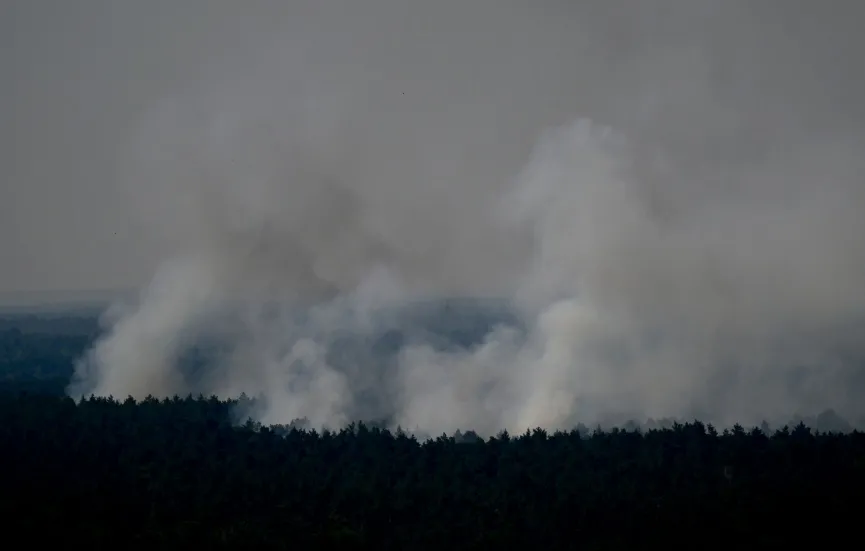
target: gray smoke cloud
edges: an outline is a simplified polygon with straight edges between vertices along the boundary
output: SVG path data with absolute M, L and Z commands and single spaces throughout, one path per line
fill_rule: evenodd
M 472 428 L 483 433 L 650 417 L 695 415 L 720 424 L 778 419 L 831 407 L 854 418 L 865 415 L 857 391 L 865 381 L 861 318 L 865 310 L 865 158 L 862 154 L 865 80 L 858 60 L 857 4 L 798 2 L 609 2 L 580 6 L 556 2 L 323 2 L 264 30 L 242 30 L 245 41 L 212 58 L 185 86 L 148 107 L 125 151 L 121 184 L 141 230 L 162 240 L 171 252 L 136 304 L 120 305 L 107 316 L 108 331 L 78 367 L 71 393 L 138 397 L 193 392 L 264 397 L 255 417 L 271 424 L 306 416 L 314 426 L 337 426 L 358 418 L 387 418 L 391 424 L 433 432 Z M 472 343 L 455 344 L 405 320 L 407 313 L 448 299 L 469 297 L 504 304 L 510 316 L 488 324 Z M 191 376 L 180 367 L 190 346 L 211 341 L 205 368 Z M 401 334 L 383 356 L 376 347 L 396 330 Z

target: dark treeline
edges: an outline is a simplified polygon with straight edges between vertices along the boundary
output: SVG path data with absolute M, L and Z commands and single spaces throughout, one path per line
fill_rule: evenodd
M 806 537 L 821 547 L 856 533 L 858 509 L 865 489 L 865 434 L 816 433 L 802 424 L 767 435 L 756 428 L 719 431 L 698 422 L 645 431 L 546 432 L 540 429 L 521 435 L 500 434 L 485 440 L 464 434 L 421 441 L 404 433 L 361 424 L 321 433 L 298 428 L 232 424 L 237 402 L 198 398 L 135 401 L 92 398 L 78 402 L 56 396 L 0 393 L 1 484 L 0 509 L 8 540 L 18 532 L 31 543 L 42 537 L 58 537 L 81 546 L 166 546 L 274 548 L 485 549 L 495 546 L 567 549 L 682 548 L 753 548 L 804 542 Z

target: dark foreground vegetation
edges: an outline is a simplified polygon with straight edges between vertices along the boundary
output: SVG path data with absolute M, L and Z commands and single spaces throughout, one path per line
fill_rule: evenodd
M 768 436 L 755 429 L 717 433 L 709 426 L 695 423 L 644 432 L 546 433 L 540 429 L 518 437 L 502 434 L 484 441 L 459 435 L 421 442 L 407 435 L 358 424 L 339 431 L 318 433 L 281 427 L 231 426 L 232 402 L 201 399 L 125 401 L 90 399 L 77 404 L 68 398 L 4 394 L 0 400 L 0 439 L 2 443 L 0 511 L 9 538 L 17 531 L 28 540 L 57 535 L 84 546 L 249 546 L 288 549 L 362 546 L 378 549 L 477 549 L 517 545 L 535 548 L 644 548 L 657 545 L 699 549 L 726 546 L 751 548 L 799 542 L 806 537 L 823 546 L 854 533 L 865 486 L 865 434 L 814 434 L 803 425 Z
M 471 433 L 422 440 L 360 423 L 335 432 L 235 424 L 238 402 L 204 398 L 128 400 L 88 399 L 77 403 L 61 394 L 72 373 L 72 363 L 93 338 L 92 327 L 65 321 L 66 332 L 51 334 L 35 325 L 0 329 L 0 522 L 6 540 L 36 547 L 48 539 L 83 548 L 418 549 L 721 549 L 765 549 L 794 544 L 824 549 L 861 542 L 859 523 L 865 491 L 865 434 L 817 432 L 801 424 L 776 431 L 737 428 L 721 432 L 699 422 L 638 430 L 506 433 L 484 440 Z M 845 425 L 829 414 L 820 420 L 827 427 Z

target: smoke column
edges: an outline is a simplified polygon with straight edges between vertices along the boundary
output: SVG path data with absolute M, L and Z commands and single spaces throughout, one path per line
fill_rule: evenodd
M 276 30 L 251 31 L 190 78 L 188 86 L 152 105 L 129 141 L 121 182 L 143 230 L 160 236 L 172 251 L 138 301 L 110 311 L 105 335 L 79 364 L 70 394 L 153 396 L 192 393 L 263 396 L 257 419 L 284 424 L 302 416 L 319 428 L 371 417 L 433 433 L 471 428 L 483 433 L 663 416 L 699 417 L 718 423 L 751 423 L 832 408 L 855 418 L 865 413 L 856 389 L 865 383 L 862 315 L 865 311 L 865 168 L 861 74 L 856 77 L 854 5 L 822 10 L 812 3 L 703 2 L 610 2 L 583 8 L 557 2 L 355 2 L 321 2 Z M 505 305 L 510 315 L 467 346 L 447 344 L 403 321 L 401 312 L 456 298 L 482 299 Z M 179 368 L 190 345 L 215 342 L 206 368 L 193 377 Z M 381 337 L 397 327 L 405 334 L 385 360 L 374 351 Z

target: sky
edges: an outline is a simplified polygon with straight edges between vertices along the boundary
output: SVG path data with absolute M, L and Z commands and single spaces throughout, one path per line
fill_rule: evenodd
M 466 178 L 503 181 L 516 176 L 543 131 L 582 116 L 638 136 L 642 144 L 665 144 L 694 176 L 701 179 L 724 163 L 742 166 L 806 131 L 854 150 L 862 146 L 865 84 L 861 67 L 861 3 L 853 1 L 615 1 L 574 3 L 558 0 L 518 1 L 251 1 L 5 0 L 0 19 L 0 66 L 5 84 L 0 91 L 0 295 L 8 297 L 30 292 L 127 289 L 146 284 L 163 257 L 182 245 L 184 237 L 170 234 L 175 222 L 147 201 L 167 202 L 172 184 L 153 181 L 140 166 L 141 147 L 135 144 L 159 107 L 198 94 L 206 97 L 208 85 L 242 88 L 244 79 L 275 109 L 309 109 L 309 98 L 326 96 L 346 110 L 361 109 L 352 132 L 367 133 L 374 144 L 394 148 L 392 176 L 465 188 L 460 201 L 470 210 L 474 194 L 491 193 L 489 185 L 460 185 Z M 717 182 L 709 193 L 723 202 L 733 182 Z M 135 189 L 149 186 L 160 191 L 141 193 Z

